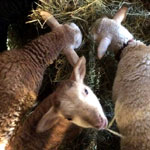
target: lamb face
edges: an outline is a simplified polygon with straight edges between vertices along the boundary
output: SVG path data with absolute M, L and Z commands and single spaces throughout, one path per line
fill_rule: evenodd
M 79 48 L 80 44 L 81 46 L 82 40 L 82 34 L 78 26 L 74 23 L 70 23 L 70 25 L 69 25 L 74 32 L 74 44 L 72 46 L 73 49 L 75 49 Z
M 60 24 L 59 23 L 54 16 L 53 16 L 47 12 L 43 11 L 41 11 L 40 14 L 42 16 L 43 20 L 46 20 L 47 25 L 53 30 L 57 30 L 58 28 L 62 30 L 65 30 L 64 34 L 66 35 L 63 35 L 68 37 L 68 40 L 66 40 L 66 46 L 63 50 L 63 51 L 71 65 L 74 66 L 77 62 L 79 58 L 74 49 L 80 48 L 78 47 L 81 45 L 82 41 L 82 34 L 79 28 L 75 23 L 65 24 L 64 25 Z
M 73 41 L 71 41 L 63 51 L 71 65 L 74 66 L 75 66 L 75 65 L 77 62 L 79 58 L 75 50 L 75 49 L 79 48 L 80 44 L 81 46 L 82 40 L 82 34 L 79 28 L 76 24 L 72 23 L 68 24 L 65 24 L 64 26 L 69 29 L 67 30 L 70 31 L 71 34 L 68 40 L 68 42 L 71 38 L 70 37 L 74 38 L 73 39 Z
M 52 127 L 57 121 L 59 117 L 62 117 L 66 119 L 79 126 L 86 128 L 93 128 L 102 129 L 106 128 L 108 122 L 105 116 L 102 108 L 97 97 L 96 96 L 89 87 L 84 84 L 83 82 L 85 75 L 85 69 L 86 69 L 84 56 L 78 61 L 78 62 L 75 67 L 69 80 L 61 84 L 58 88 L 55 93 L 55 100 L 53 106 L 49 110 L 42 118 L 39 123 L 37 129 L 38 132 L 42 132 Z
M 123 14 L 121 15 L 123 16 L 118 19 L 116 16 L 118 15 L 116 14 L 113 19 L 110 19 L 105 17 L 101 19 L 98 19 L 93 26 L 91 30 L 91 34 L 94 40 L 99 43 L 98 50 L 98 57 L 101 58 L 102 58 L 105 53 L 107 49 L 110 50 L 111 50 L 116 54 L 122 47 L 123 49 L 124 44 L 127 44 L 128 41 L 132 39 L 133 39 L 133 35 L 122 25 L 121 24 L 121 23 L 125 17 L 125 14 Z M 123 9 L 124 12 L 117 12 L 120 13 L 124 13 L 126 10 L 127 9 Z
M 107 125 L 107 120 L 98 99 L 89 87 L 82 83 L 75 82 L 71 82 L 73 83 L 68 84 L 65 91 L 65 95 L 64 96 L 60 96 L 60 100 L 59 113 L 65 118 L 77 125 L 86 128 L 91 128 L 104 129 Z

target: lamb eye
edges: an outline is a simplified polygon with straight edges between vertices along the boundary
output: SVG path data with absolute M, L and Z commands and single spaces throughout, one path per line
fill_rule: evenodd
M 84 89 L 85 94 L 88 95 L 88 90 L 86 89 Z
M 72 121 L 72 118 L 68 117 L 67 120 Z

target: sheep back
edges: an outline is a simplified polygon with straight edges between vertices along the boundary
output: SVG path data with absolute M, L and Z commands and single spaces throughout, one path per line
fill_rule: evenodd
M 0 54 L 0 113 L 0 144 L 7 141 L 15 134 L 16 130 L 21 123 L 21 121 L 24 115 L 34 104 L 43 79 L 44 72 L 47 66 L 52 63 L 57 58 L 61 51 L 63 49 L 69 44 L 74 42 L 74 38 L 72 34 L 72 30 L 70 30 L 65 24 L 63 27 L 55 30 L 54 31 L 41 36 L 30 43 L 26 45 L 21 49 L 16 49 L 9 51 L 3 52 L 5 53 Z
M 124 150 L 134 149 L 139 150 L 146 150 L 150 149 L 150 123 L 149 125 L 150 119 L 150 64 L 150 46 L 147 46 L 140 42 L 134 41 L 125 48 L 122 53 L 120 63 L 119 61 L 116 77 L 114 82 L 113 91 L 113 99 L 116 103 L 115 107 L 115 111 L 116 121 L 118 126 L 121 133 L 124 137 L 121 141 L 121 149 Z

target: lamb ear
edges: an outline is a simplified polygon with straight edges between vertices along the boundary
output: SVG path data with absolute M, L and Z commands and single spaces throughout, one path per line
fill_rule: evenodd
M 117 23 L 121 24 L 122 21 L 125 20 L 127 11 L 129 9 L 127 7 L 124 7 L 120 8 L 113 18 L 113 21 L 114 19 Z
M 86 60 L 84 56 L 83 56 L 81 57 L 80 57 L 74 68 L 70 78 L 71 80 L 75 80 L 74 81 L 83 83 L 84 77 L 85 79 L 86 69 Z
M 100 42 L 98 46 L 98 58 L 101 59 L 107 50 L 107 49 L 111 42 L 111 38 L 104 37 L 106 38 L 103 38 Z
M 53 105 L 49 110 L 42 118 L 39 122 L 36 129 L 36 132 L 41 133 L 39 132 L 43 132 L 51 128 L 58 122 L 59 118 L 58 114 L 59 113 L 55 112 Z
M 40 11 L 40 14 L 43 20 L 46 21 L 47 25 L 53 30 L 55 28 L 59 26 L 61 26 L 61 24 L 59 24 L 59 23 L 53 15 L 45 11 Z
M 79 57 L 73 48 L 70 47 L 63 50 L 63 51 L 65 55 L 67 58 L 67 59 L 72 66 L 74 67 L 77 62 L 79 59 Z

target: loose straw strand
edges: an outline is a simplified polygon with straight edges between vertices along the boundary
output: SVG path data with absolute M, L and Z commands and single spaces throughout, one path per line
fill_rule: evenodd
M 106 130 L 115 135 L 121 138 L 124 138 L 124 136 L 117 132 L 110 129 L 109 129 L 113 124 L 115 120 L 115 116 L 114 116 L 106 129 Z

